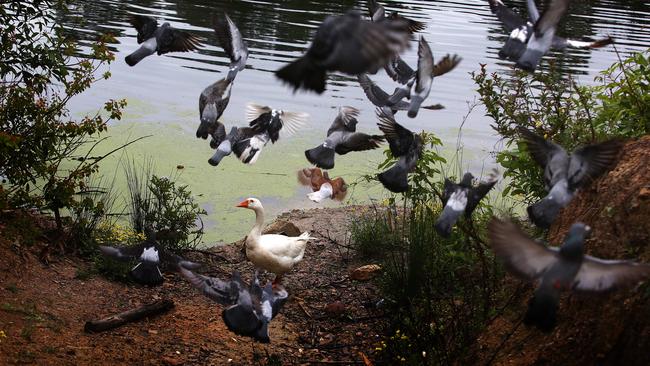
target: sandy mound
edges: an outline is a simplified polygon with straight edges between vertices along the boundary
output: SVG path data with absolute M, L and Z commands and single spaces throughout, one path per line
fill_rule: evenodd
M 524 313 L 532 288 L 528 285 L 509 314 L 496 319 L 488 328 L 479 342 L 481 358 L 486 362 L 496 353 L 493 363 L 498 364 L 604 364 L 646 365 L 650 363 L 650 284 L 645 284 L 637 288 L 610 294 L 592 296 L 576 294 L 563 297 L 558 316 L 558 326 L 550 335 L 517 324 Z M 650 177 L 650 135 L 627 143 L 621 153 L 619 162 L 615 168 L 583 190 L 562 213 L 549 233 L 550 242 L 556 245 L 561 242 L 571 224 L 578 221 L 585 222 L 593 228 L 592 234 L 586 245 L 587 254 L 612 259 L 632 259 L 650 263 Z

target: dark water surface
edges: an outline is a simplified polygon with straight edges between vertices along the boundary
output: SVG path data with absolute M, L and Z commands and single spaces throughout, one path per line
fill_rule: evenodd
M 112 45 L 118 58 L 110 67 L 113 76 L 72 101 L 73 112 L 81 114 L 93 111 L 108 98 L 126 98 L 129 102 L 124 118 L 110 129 L 114 145 L 139 135 L 152 133 L 156 136 L 129 152 L 132 156 L 152 156 L 161 171 L 168 171 L 180 163 L 188 168 L 180 174 L 210 212 L 209 227 L 224 227 L 234 216 L 245 228 L 252 224 L 252 218 L 231 208 L 239 199 L 251 195 L 268 198 L 271 214 L 293 207 L 313 207 L 304 196 L 305 190 L 297 188 L 292 170 L 308 165 L 301 152 L 319 141 L 334 117 L 338 106 L 349 105 L 362 109 L 359 130 L 376 131 L 374 110 L 354 78 L 342 75 L 331 75 L 327 91 L 322 95 L 307 93 L 294 93 L 274 77 L 273 71 L 302 54 L 307 47 L 316 28 L 327 15 L 340 14 L 353 7 L 366 12 L 364 1 L 222 1 L 206 0 L 164 1 L 73 0 L 68 14 L 60 14 L 60 20 L 83 44 L 95 39 L 98 33 L 111 32 L 118 41 Z M 511 63 L 499 60 L 497 53 L 507 35 L 485 1 L 382 1 L 388 10 L 398 10 L 404 15 L 427 23 L 427 29 L 422 33 L 430 44 L 435 58 L 455 53 L 464 58 L 459 66 L 448 74 L 436 79 L 426 104 L 441 103 L 447 108 L 440 111 L 422 110 L 415 120 L 398 113 L 397 120 L 412 129 L 434 131 L 451 150 L 455 147 L 458 128 L 476 95 L 469 73 L 485 63 L 489 71 L 511 72 Z M 243 124 L 245 103 L 251 101 L 287 110 L 305 111 L 311 115 L 309 128 L 297 136 L 267 148 L 255 167 L 247 167 L 232 159 L 215 169 L 206 164 L 211 152 L 205 141 L 193 138 L 198 121 L 197 98 L 204 87 L 224 76 L 229 60 L 218 46 L 211 26 L 214 15 L 226 11 L 243 33 L 250 52 L 247 69 L 237 75 L 229 105 L 222 118 L 228 129 L 230 124 Z M 650 45 L 650 1 L 573 1 L 560 29 L 560 35 L 578 39 L 612 36 L 622 57 L 631 52 L 647 49 Z M 132 14 L 147 14 L 199 35 L 204 46 L 197 52 L 148 57 L 132 69 L 122 59 L 137 47 L 134 30 L 127 21 Z M 480 106 L 472 112 L 463 128 L 464 167 L 480 168 L 492 161 L 488 153 L 500 147 Z M 566 75 L 571 75 L 583 83 L 591 83 L 596 74 L 617 60 L 613 46 L 595 50 L 569 50 L 550 54 Z M 335 173 L 353 176 L 371 173 L 381 157 L 379 151 L 368 154 L 351 154 L 337 161 Z M 381 71 L 371 78 L 388 91 L 394 88 L 393 82 Z M 411 66 L 417 63 L 417 46 L 413 41 L 413 46 L 403 57 Z M 503 1 L 521 14 L 526 14 L 525 0 Z M 242 236 L 247 230 L 225 234 L 209 238 L 226 240 Z M 354 196 L 360 200 L 386 196 L 380 189 L 375 196 L 365 192 Z

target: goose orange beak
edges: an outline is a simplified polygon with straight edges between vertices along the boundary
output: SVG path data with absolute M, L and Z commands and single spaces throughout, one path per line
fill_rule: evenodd
M 248 208 L 248 200 L 245 200 L 241 202 L 235 207 L 245 208 Z

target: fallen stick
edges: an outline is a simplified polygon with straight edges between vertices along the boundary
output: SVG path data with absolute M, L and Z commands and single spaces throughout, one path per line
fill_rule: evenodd
M 94 332 L 100 332 L 116 328 L 120 326 L 128 323 L 137 321 L 146 317 L 149 317 L 163 313 L 173 308 L 174 304 L 172 300 L 164 299 L 148 304 L 146 304 L 135 309 L 130 310 L 98 320 L 89 321 L 85 322 L 84 331 L 89 333 Z

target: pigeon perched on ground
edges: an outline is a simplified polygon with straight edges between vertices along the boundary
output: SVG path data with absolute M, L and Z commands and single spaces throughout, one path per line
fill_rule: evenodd
M 305 151 L 305 155 L 308 161 L 318 167 L 325 169 L 333 169 L 335 154 L 343 155 L 353 151 L 363 151 L 377 148 L 382 141 L 384 141 L 384 137 L 377 135 L 370 135 L 356 131 L 357 119 L 359 112 L 356 108 L 345 106 L 339 108 L 338 114 L 327 132 L 327 137 L 322 144 L 314 148 Z
M 197 50 L 199 45 L 198 38 L 188 32 L 172 27 L 169 23 L 165 22 L 159 28 L 155 18 L 149 16 L 137 15 L 133 15 L 130 22 L 137 30 L 137 43 L 143 45 L 124 59 L 129 66 L 134 66 L 144 58 L 156 52 L 159 55 L 171 52 L 184 52 Z
M 534 325 L 545 331 L 552 330 L 556 322 L 556 313 L 561 290 L 571 290 L 585 292 L 602 292 L 635 285 L 650 276 L 650 265 L 623 260 L 605 260 L 582 254 L 584 242 L 591 229 L 585 224 L 577 223 L 572 225 L 561 247 L 547 247 L 532 239 L 513 223 L 493 218 L 488 226 L 490 244 L 507 269 L 517 277 L 530 281 L 539 281 L 539 285 L 530 303 L 524 322 L 529 325 Z
M 527 0 L 528 20 L 524 19 L 505 6 L 501 0 L 488 0 L 493 14 L 497 15 L 507 31 L 511 32 L 508 39 L 499 53 L 500 58 L 515 61 L 517 66 L 528 71 L 534 71 L 540 60 L 550 48 L 563 49 L 567 47 L 582 48 L 599 48 L 613 43 L 613 39 L 609 37 L 594 41 L 578 41 L 564 38 L 555 35 L 556 29 L 561 17 L 567 11 L 569 0 L 555 0 L 551 1 L 541 17 L 535 4 L 534 0 Z
M 248 55 L 247 47 L 237 27 L 227 14 L 222 17 L 218 17 L 215 21 L 214 30 L 221 46 L 231 61 L 229 71 L 226 77 L 212 84 L 204 89 L 201 94 L 199 100 L 199 109 L 201 122 L 196 134 L 197 138 L 201 138 L 205 139 L 212 135 L 211 148 L 217 148 L 221 142 L 226 138 L 226 132 L 225 127 L 218 120 L 228 105 L 233 83 L 237 73 L 245 68 Z
M 344 199 L 347 193 L 347 186 L 343 178 L 339 177 L 332 179 L 330 179 L 327 172 L 323 172 L 320 168 L 306 168 L 298 171 L 298 180 L 303 185 L 309 186 L 312 188 L 313 192 L 307 195 L 310 200 L 318 203 L 328 198 L 340 201 Z
M 232 81 L 234 80 L 237 73 L 245 68 L 248 55 L 248 49 L 239 30 L 235 24 L 227 14 L 224 14 L 224 17 L 218 17 L 215 22 L 214 30 L 220 44 L 231 61 L 229 71 L 226 79 Z
M 200 264 L 186 260 L 161 248 L 155 240 L 148 239 L 137 245 L 124 247 L 99 246 L 99 250 L 105 255 L 121 261 L 139 261 L 129 272 L 136 283 L 153 286 L 159 285 L 164 281 L 159 266 L 164 263 L 174 269 L 178 266 L 189 269 L 194 269 L 199 268 Z
M 475 209 L 481 199 L 487 195 L 487 194 L 497 182 L 496 177 L 492 177 L 486 182 L 481 182 L 475 187 L 472 183 L 474 178 L 472 174 L 467 171 L 458 185 L 446 178 L 444 184 L 444 189 L 442 197 L 443 210 L 434 227 L 439 234 L 444 237 L 449 237 L 453 226 L 463 212 L 466 218 L 470 218 L 472 213 Z
M 396 193 L 408 191 L 408 182 L 407 177 L 408 173 L 414 170 L 421 155 L 423 148 L 423 141 L 421 136 L 413 133 L 396 122 L 394 118 L 380 109 L 377 109 L 377 115 L 379 119 L 378 126 L 385 136 L 389 143 L 389 147 L 393 156 L 399 160 L 389 169 L 379 174 L 378 178 L 385 188 Z
M 294 91 L 298 89 L 302 89 L 314 91 L 320 94 L 325 90 L 327 71 L 338 71 L 352 75 L 357 75 L 363 73 L 375 73 L 388 62 L 388 60 L 408 47 L 409 43 L 408 22 L 402 19 L 396 19 L 378 23 L 370 22 L 362 19 L 359 13 L 351 11 L 343 15 L 327 17 L 317 30 L 311 45 L 303 56 L 278 70 L 276 76 L 293 87 Z
M 549 195 L 527 208 L 530 219 L 538 226 L 542 228 L 548 228 L 555 219 L 560 209 L 568 205 L 578 189 L 609 170 L 616 160 L 622 144 L 619 140 L 611 140 L 596 144 L 584 146 L 576 149 L 569 155 L 562 147 L 520 126 L 518 130 L 526 142 L 529 151 L 534 160 L 544 169 L 544 183 Z
M 274 287 L 269 283 L 261 288 L 256 274 L 253 279 L 250 286 L 246 286 L 238 272 L 234 270 L 231 280 L 227 281 L 194 273 L 182 267 L 178 270 L 192 285 L 202 291 L 204 295 L 219 303 L 228 307 L 222 311 L 222 317 L 228 329 L 239 335 L 250 337 L 259 342 L 266 343 L 270 342 L 268 327 L 270 322 L 278 313 L 287 300 L 289 294 L 280 284 Z
M 390 15 L 386 16 L 386 12 L 385 8 L 374 0 L 368 0 L 367 4 L 369 16 L 373 22 L 382 22 L 382 21 L 398 19 L 408 22 L 409 33 L 413 33 L 418 32 L 426 29 L 425 23 L 424 23 L 400 16 L 398 12 L 394 11 Z

